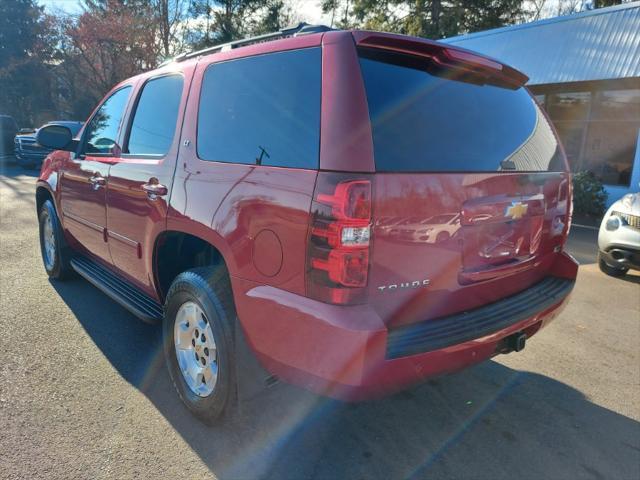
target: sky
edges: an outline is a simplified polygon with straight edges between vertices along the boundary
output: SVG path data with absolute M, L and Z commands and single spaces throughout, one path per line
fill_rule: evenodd
M 78 13 L 81 9 L 81 5 L 79 0 L 40 0 L 39 3 L 44 6 L 48 12 L 52 13 L 58 10 L 62 10 L 68 13 Z
M 323 14 L 320 6 L 321 0 L 289 0 L 289 4 L 293 7 L 296 19 L 312 24 L 320 24 L 329 25 L 331 21 L 331 14 Z M 44 6 L 47 11 L 51 13 L 61 11 L 72 14 L 76 14 L 82 11 L 81 0 L 38 0 L 39 3 Z M 560 5 L 573 5 L 577 7 L 583 6 L 588 3 L 592 3 L 593 0 L 546 0 L 542 18 L 558 15 L 557 11 Z M 533 2 L 529 0 L 525 4 Z
M 298 15 L 305 21 L 313 24 L 330 22 L 330 18 L 322 14 L 319 0 L 294 0 L 292 3 Z M 39 0 L 39 3 L 44 6 L 47 11 L 52 13 L 60 10 L 72 14 L 79 13 L 82 9 L 80 0 Z

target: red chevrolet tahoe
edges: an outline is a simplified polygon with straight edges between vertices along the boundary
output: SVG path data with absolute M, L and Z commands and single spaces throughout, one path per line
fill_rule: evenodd
M 42 254 L 47 273 L 56 281 L 75 271 L 143 320 L 163 323 L 165 357 L 171 377 L 186 406 L 202 420 L 212 422 L 234 403 L 249 375 L 268 383 L 277 378 L 332 397 L 355 400 L 392 393 L 436 375 L 452 372 L 502 353 L 521 350 L 527 340 L 559 313 L 574 285 L 578 265 L 564 250 L 571 219 L 571 182 L 564 153 L 550 122 L 524 86 L 528 77 L 499 62 L 456 47 L 407 36 L 361 31 L 337 31 L 306 26 L 177 57 L 158 69 L 121 82 L 106 96 L 75 139 L 64 126 L 47 126 L 37 133 L 40 144 L 56 149 L 44 162 L 36 191 Z

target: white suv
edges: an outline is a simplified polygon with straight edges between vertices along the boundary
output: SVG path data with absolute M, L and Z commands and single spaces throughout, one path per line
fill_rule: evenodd
M 598 257 L 600 269 L 606 274 L 614 276 L 622 276 L 630 269 L 640 269 L 640 192 L 626 195 L 612 205 L 604 217 L 600 227 L 598 239 L 599 253 Z

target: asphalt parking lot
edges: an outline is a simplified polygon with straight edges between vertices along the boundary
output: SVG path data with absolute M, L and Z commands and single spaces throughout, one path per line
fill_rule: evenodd
M 582 264 L 571 303 L 554 323 L 531 340 L 523 352 L 501 356 L 459 374 L 437 379 L 414 389 L 383 400 L 351 405 L 321 399 L 282 384 L 253 400 L 242 413 L 214 428 L 205 427 L 187 414 L 170 385 L 161 356 L 158 327 L 144 325 L 85 281 L 50 283 L 40 262 L 34 201 L 35 172 L 25 172 L 15 167 L 1 167 L 0 173 L 0 478 L 223 478 L 261 478 L 322 479 L 326 478 L 621 479 L 640 479 L 640 276 L 636 273 L 617 280 L 600 273 L 595 262 L 595 230 L 574 227 L 568 248 Z

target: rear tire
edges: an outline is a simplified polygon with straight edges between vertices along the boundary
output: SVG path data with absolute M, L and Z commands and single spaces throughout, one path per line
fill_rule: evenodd
M 166 299 L 163 332 L 165 361 L 175 388 L 187 408 L 204 423 L 212 424 L 221 418 L 234 399 L 236 388 L 235 350 L 233 337 L 236 314 L 227 269 L 221 266 L 191 269 L 178 275 L 172 284 Z
M 63 280 L 72 276 L 73 271 L 70 265 L 70 252 L 64 241 L 64 237 L 55 208 L 51 200 L 46 200 L 41 207 L 39 214 L 39 233 L 41 253 L 45 269 L 49 277 L 56 280 Z
M 598 262 L 600 270 L 604 273 L 610 276 L 615 277 L 622 277 L 628 272 L 629 268 L 618 268 L 608 265 L 599 252 L 598 255 Z

